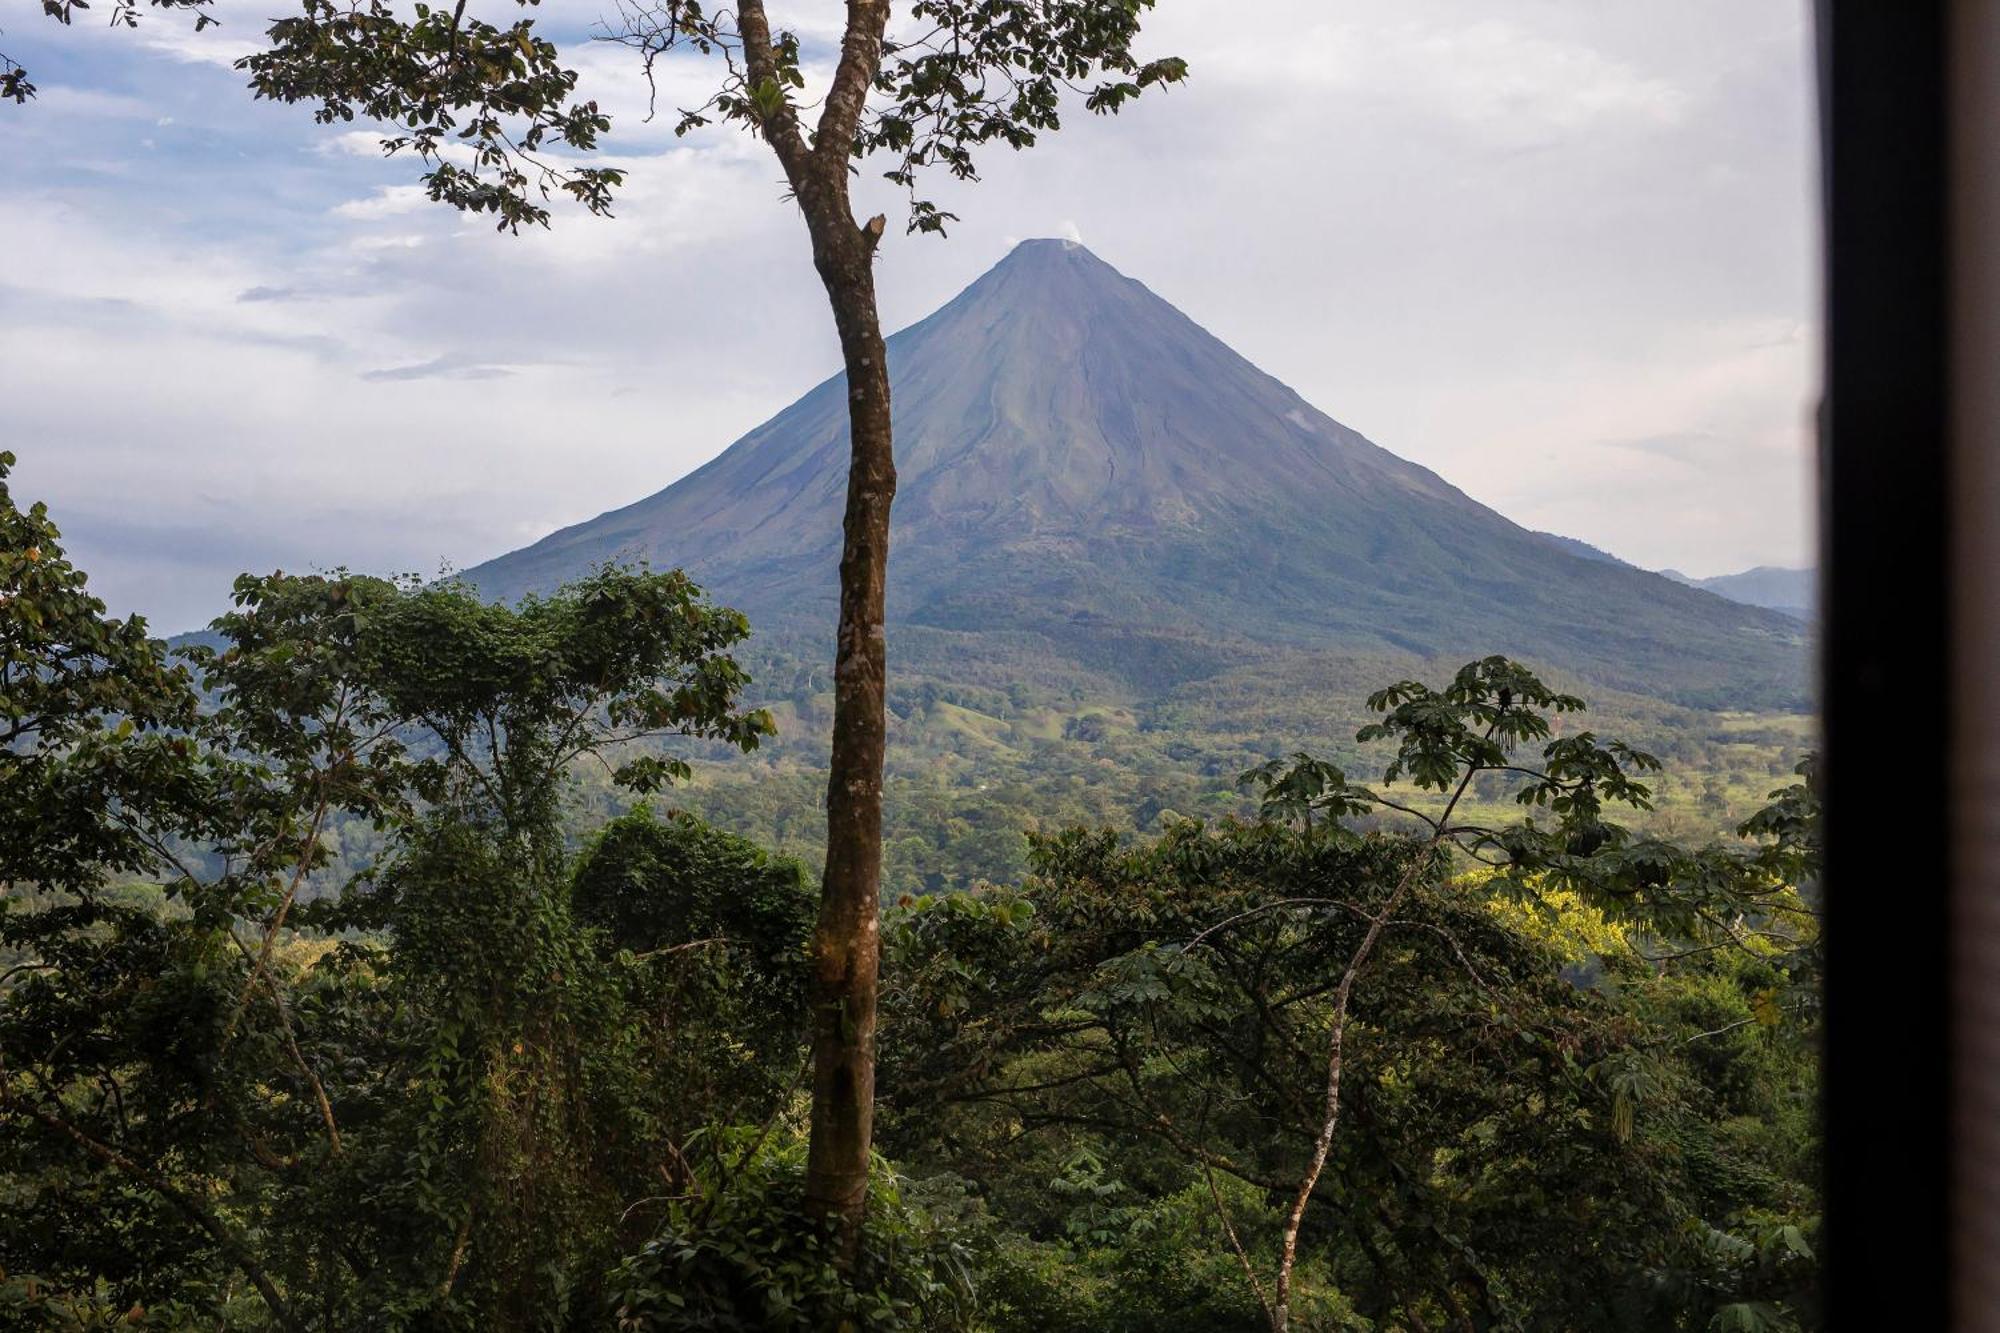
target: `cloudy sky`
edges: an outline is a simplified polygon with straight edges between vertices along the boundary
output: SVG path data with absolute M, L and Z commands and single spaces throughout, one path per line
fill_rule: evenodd
M 1710 574 L 1810 558 L 1809 416 L 1817 375 L 1810 40 L 1801 0 L 1159 0 L 1147 47 L 1190 59 L 1192 82 L 1110 121 L 1082 116 L 1030 154 L 992 154 L 981 185 L 937 191 L 964 220 L 947 240 L 890 236 L 879 267 L 886 325 L 913 323 L 1030 235 L 1077 236 L 1334 416 L 1525 524 L 1577 536 L 1643 565 Z M 464 567 L 669 484 L 838 367 L 837 351 L 798 223 L 763 147 L 725 129 L 684 141 L 644 119 L 645 90 L 629 51 L 578 40 L 572 61 L 617 121 L 606 155 L 631 172 L 614 220 L 560 214 L 549 232 L 507 238 L 422 200 L 411 161 L 382 161 L 369 132 L 313 125 L 307 110 L 252 103 L 229 64 L 284 5 L 215 0 L 222 27 L 199 35 L 149 12 L 137 32 L 58 28 L 23 0 L 0 9 L 0 49 L 32 69 L 42 96 L 0 114 L 0 443 L 17 454 L 16 495 L 48 500 L 71 550 L 115 611 L 143 611 L 161 631 L 196 626 L 222 608 L 235 571 L 347 566 L 386 572 Z M 560 37 L 583 38 L 605 0 L 548 0 L 543 21 Z M 772 0 L 773 14 L 812 34 L 837 22 L 836 0 Z M 673 69 L 662 101 L 699 100 L 699 67 Z

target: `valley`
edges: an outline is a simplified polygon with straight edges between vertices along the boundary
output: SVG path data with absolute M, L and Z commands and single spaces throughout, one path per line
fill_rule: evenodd
M 891 692 L 890 755 L 885 802 L 885 896 L 1016 882 L 1028 868 L 1028 834 L 1078 826 L 1156 834 L 1173 819 L 1249 816 L 1255 803 L 1235 780 L 1252 766 L 1305 749 L 1334 759 L 1357 775 L 1372 777 L 1385 757 L 1381 747 L 1354 744 L 1369 692 L 1401 676 L 1438 680 L 1461 664 L 1389 654 L 1360 658 L 1300 654 L 1222 673 L 1148 700 L 1127 695 L 1065 696 L 962 685 L 931 679 L 901 683 Z M 1666 771 L 1652 779 L 1658 809 L 1627 819 L 1636 828 L 1674 839 L 1720 836 L 1761 806 L 1817 741 L 1815 719 L 1801 713 L 1691 710 L 1641 696 L 1599 689 L 1549 673 L 1591 701 L 1577 725 L 1628 739 L 1662 759 Z M 753 756 L 727 755 L 715 747 L 675 747 L 700 758 L 693 783 L 668 790 L 655 804 L 688 811 L 812 865 L 823 852 L 824 756 L 831 695 L 759 696 L 775 715 L 779 732 Z M 630 798 L 585 775 L 586 825 L 625 808 Z M 1503 788 L 1475 792 L 1471 810 L 1497 816 L 1513 809 Z

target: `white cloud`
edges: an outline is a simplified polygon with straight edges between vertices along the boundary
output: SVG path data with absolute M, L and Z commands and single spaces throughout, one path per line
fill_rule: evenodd
M 137 30 L 145 47 L 184 63 L 208 65 L 233 72 L 234 63 L 260 50 L 261 43 L 247 34 L 262 27 L 239 19 L 226 26 L 211 26 L 200 32 L 194 31 L 193 21 L 180 22 L 172 14 L 151 15 Z
M 361 158 L 378 159 L 384 156 L 382 145 L 385 132 L 369 130 L 356 130 L 327 135 L 316 139 L 310 145 L 311 151 L 328 155 L 342 155 Z
M 1526 144 L 1551 134 L 1628 126 L 1669 127 L 1684 117 L 1690 97 L 1674 79 L 1641 68 L 1573 37 L 1536 31 L 1524 23 L 1492 16 L 1490 7 L 1474 19 L 1461 6 L 1393 0 L 1360 0 L 1335 6 L 1291 6 L 1306 20 L 1290 26 L 1279 20 L 1264 26 L 1284 33 L 1279 42 L 1235 41 L 1212 46 L 1202 40 L 1203 26 L 1220 18 L 1214 0 L 1173 10 L 1178 19 L 1156 35 L 1164 47 L 1178 41 L 1193 58 L 1195 76 L 1289 101 L 1323 96 L 1396 109 L 1406 115 L 1451 121 L 1480 138 L 1507 144 Z
M 1349 29 L 1343 34 L 1353 86 L 1377 95 L 1399 94 L 1409 105 L 1432 108 L 1483 136 L 1506 142 L 1524 142 L 1541 135 L 1626 124 L 1654 128 L 1675 125 L 1686 113 L 1687 93 L 1668 80 L 1646 74 L 1585 45 L 1541 36 L 1491 18 L 1465 27 L 1393 28 L 1384 42 Z
M 33 103 L 36 112 L 62 117 L 88 117 L 112 119 L 152 119 L 158 114 L 153 107 L 142 99 L 98 90 L 67 85 L 40 85 Z M 154 122 L 159 125 L 171 124 L 171 117 Z
M 1761 561 L 1790 562 L 1801 558 L 1810 521 L 1806 488 L 1811 426 L 1805 388 L 1813 378 L 1812 329 L 1794 324 L 1779 341 L 1764 320 L 1682 329 L 1641 362 L 1580 353 L 1534 378 L 1447 386 L 1432 406 L 1425 433 L 1438 442 L 1437 462 L 1462 486 L 1528 525 L 1580 537 L 1637 563 L 1703 574 L 1732 572 Z
M 1803 559 L 1810 545 L 1804 415 L 1814 388 L 1807 54 L 1800 7 L 1700 0 L 1642 11 L 1575 0 L 1521 0 L 1472 15 L 1454 0 L 1268 0 L 1253 28 L 1233 0 L 1179 0 L 1156 11 L 1145 49 L 1189 55 L 1194 78 L 1111 119 L 1078 115 L 1031 153 L 988 152 L 981 185 L 937 184 L 936 198 L 965 218 L 947 242 L 890 234 L 877 271 L 891 328 L 929 313 L 1024 236 L 1080 237 L 1329 412 L 1522 521 L 1575 534 L 1633 559 L 1701 572 Z M 47 495 L 101 588 L 177 628 L 213 614 L 235 568 L 341 563 L 391 569 L 464 565 L 660 488 L 831 372 L 838 355 L 800 226 L 767 148 L 730 127 L 675 140 L 665 118 L 645 127 L 635 55 L 605 44 L 571 48 L 585 84 L 618 118 L 603 161 L 631 172 L 610 221 L 559 208 L 553 229 L 507 237 L 422 199 L 414 158 L 380 159 L 377 133 L 315 126 L 304 108 L 249 107 L 238 75 L 187 42 L 167 65 L 107 33 L 87 46 L 101 79 L 63 80 L 90 115 L 0 120 L 0 157 L 27 164 L 0 205 L 0 248 L 37 257 L 0 279 L 0 383 L 25 495 Z M 598 15 L 595 0 L 544 0 L 537 22 L 569 33 Z M 775 20 L 805 19 L 823 47 L 839 17 L 832 0 L 794 0 Z M 115 117 L 173 120 L 156 163 Z M 900 196 L 864 170 L 862 207 L 899 213 Z
M 383 252 L 415 250 L 425 245 L 428 237 L 415 233 L 377 233 L 352 236 L 345 241 L 345 249 L 357 254 L 371 254 Z
M 422 186 L 415 185 L 379 186 L 372 194 L 364 198 L 349 200 L 335 206 L 332 211 L 336 216 L 359 221 L 369 221 L 409 215 L 435 207 L 427 197 Z

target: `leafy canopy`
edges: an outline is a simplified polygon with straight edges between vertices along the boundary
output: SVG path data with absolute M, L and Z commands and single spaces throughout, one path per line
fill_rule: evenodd
M 36 95 L 37 90 L 24 68 L 0 51 L 0 102 L 11 101 L 18 105 L 24 104 Z M 220 22 L 208 10 L 213 0 L 145 0 L 145 4 L 156 10 L 189 12 L 193 14 L 197 33 Z M 89 0 L 42 0 L 42 13 L 67 27 L 73 23 L 77 11 L 88 11 L 91 7 Z M 107 17 L 112 27 L 133 28 L 138 25 L 142 10 L 140 0 L 114 0 Z
M 594 102 L 571 102 L 577 78 L 527 18 L 503 28 L 420 3 L 409 18 L 387 0 L 305 0 L 304 12 L 269 28 L 270 47 L 241 61 L 258 96 L 313 105 L 321 123 L 373 120 L 389 127 L 384 152 L 416 151 L 428 168 L 423 178 L 430 198 L 470 211 L 491 213 L 502 229 L 549 222 L 548 200 L 564 192 L 595 214 L 609 212 L 622 170 L 579 167 L 576 155 L 594 148 L 610 121 Z M 1093 113 L 1113 113 L 1143 89 L 1184 79 L 1187 65 L 1180 58 L 1141 58 L 1133 49 L 1151 0 L 918 0 L 908 6 L 907 28 L 891 34 L 868 81 L 874 93 L 849 144 L 835 150 L 856 160 L 881 153 L 891 160 L 886 177 L 911 191 L 910 229 L 940 232 L 953 216 L 915 194 L 921 172 L 936 165 L 960 180 L 976 177 L 975 150 L 996 141 L 1020 150 L 1060 126 L 1064 96 L 1074 92 Z M 675 121 L 681 135 L 719 119 L 764 135 L 777 123 L 796 124 L 808 48 L 796 31 L 766 20 L 761 2 L 731 7 L 694 0 L 630 0 L 602 35 L 639 51 L 649 82 L 680 65 L 669 58 L 684 52 L 721 59 L 721 77 Z
M 106 618 L 39 505 L 23 512 L 0 485 L 0 692 L 10 738 L 0 753 L 0 1197 L 0 1307 L 55 1325 L 139 1306 L 162 1327 L 315 1325 L 523 1326 L 590 1295 L 619 1251 L 618 1216 L 700 1106 L 686 1057 L 663 1059 L 656 1000 L 738 992 L 685 974 L 709 961 L 696 952 L 641 969 L 610 956 L 571 911 L 566 799 L 578 764 L 600 760 L 628 785 L 648 790 L 687 770 L 684 760 L 624 753 L 633 741 L 664 733 L 753 748 L 771 721 L 738 701 L 747 679 L 729 651 L 748 631 L 740 614 L 710 605 L 682 575 L 610 570 L 520 608 L 490 607 L 453 588 L 347 575 L 245 577 L 215 647 L 192 653 L 202 686 L 136 623 Z M 344 887 L 329 874 L 337 848 L 360 828 L 378 856 Z M 769 1017 L 739 1004 L 705 1013 L 762 1032 Z M 798 988 L 773 944 L 769 988 Z M 739 1079 L 730 1095 L 765 1104 L 765 1082 Z M 799 917 L 810 897 L 798 886 L 773 904 Z M 678 892 L 672 873 L 651 875 L 656 892 Z
M 1394 745 L 1379 785 L 1359 784 L 1338 766 L 1303 752 L 1247 771 L 1240 781 L 1257 790 L 1265 817 L 1310 824 L 1315 815 L 1336 822 L 1369 815 L 1410 821 L 1434 842 L 1493 872 L 1493 887 L 1526 902 L 1552 892 L 1572 892 L 1619 918 L 1640 920 L 1668 934 L 1733 936 L 1744 917 L 1762 915 L 1815 872 L 1817 812 L 1810 788 L 1811 760 L 1801 767 L 1808 780 L 1744 825 L 1740 833 L 1761 843 L 1755 848 L 1714 844 L 1690 846 L 1640 832 L 1612 817 L 1616 809 L 1649 810 L 1653 792 L 1641 778 L 1661 769 L 1655 756 L 1587 729 L 1569 730 L 1565 718 L 1586 708 L 1581 698 L 1555 691 L 1522 665 L 1494 656 L 1467 664 L 1441 689 L 1408 679 L 1373 693 L 1367 703 L 1381 718 L 1356 732 L 1357 742 Z M 1499 821 L 1462 801 L 1477 779 L 1489 773 L 1510 782 L 1521 818 Z
M 170 663 L 139 618 L 113 619 L 62 550 L 59 531 L 40 502 L 22 510 L 12 497 L 7 480 L 15 455 L 0 450 L 0 884 L 31 883 L 58 890 L 86 886 L 102 870 L 137 870 L 150 855 L 126 817 L 148 804 L 163 814 L 170 795 L 160 777 L 189 753 L 183 733 L 196 718 L 196 697 L 188 670 Z

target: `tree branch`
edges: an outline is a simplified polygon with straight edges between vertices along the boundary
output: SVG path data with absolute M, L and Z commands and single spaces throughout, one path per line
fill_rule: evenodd
M 783 86 L 763 0 L 739 0 L 738 21 L 750 93 L 766 85 L 781 90 Z M 802 136 L 796 110 L 786 95 L 777 108 L 767 114 L 758 122 L 760 131 L 775 152 L 796 194 L 810 179 L 806 170 L 811 154 Z
M 294 1317 L 266 1271 L 223 1223 L 147 1167 L 112 1146 L 100 1142 L 66 1120 L 38 1106 L 9 1095 L 4 1104 L 19 1107 L 38 1122 L 72 1140 L 92 1156 L 112 1166 L 145 1185 L 212 1238 L 258 1290 L 280 1327 L 291 1333 L 305 1333 L 305 1327 Z
M 847 160 L 852 156 L 868 94 L 879 71 L 890 8 L 888 0 L 848 0 L 846 28 L 842 40 L 842 50 L 817 128 L 813 152 L 830 168 L 845 174 Z

